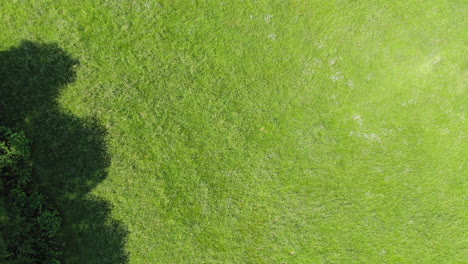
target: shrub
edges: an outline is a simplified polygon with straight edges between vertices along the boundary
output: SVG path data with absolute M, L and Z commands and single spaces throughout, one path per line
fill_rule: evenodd
M 31 179 L 30 143 L 23 133 L 17 133 L 8 128 L 0 127 L 0 235 L 0 262 L 9 264 L 50 263 L 60 263 L 61 254 L 57 242 L 60 232 L 61 219 L 55 209 L 47 205 L 45 196 L 34 189 Z

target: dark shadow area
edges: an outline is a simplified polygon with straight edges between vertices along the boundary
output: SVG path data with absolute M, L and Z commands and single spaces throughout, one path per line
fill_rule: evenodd
M 63 220 L 63 263 L 128 263 L 128 255 L 124 248 L 128 231 L 122 223 L 111 218 L 111 205 L 106 201 L 90 194 L 91 190 L 107 176 L 107 169 L 110 161 L 107 154 L 105 142 L 105 131 L 96 120 L 78 118 L 60 108 L 57 101 L 61 88 L 75 80 L 75 72 L 78 62 L 56 45 L 25 41 L 19 46 L 0 52 L 0 125 L 12 127 L 24 131 L 32 141 L 33 179 L 39 190 L 47 194 L 50 203 L 58 209 Z

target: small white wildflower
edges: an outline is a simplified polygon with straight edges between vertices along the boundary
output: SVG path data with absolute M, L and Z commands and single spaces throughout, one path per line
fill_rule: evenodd
M 414 99 L 411 99 L 402 103 L 402 106 L 412 105 L 417 103 L 418 102 Z
M 363 125 L 363 121 L 362 117 L 358 114 L 354 114 L 352 117 L 359 125 Z
M 426 62 L 421 65 L 421 70 L 425 72 L 427 72 L 431 71 L 436 64 L 438 64 L 441 60 L 442 59 L 440 55 L 434 55 L 436 56 L 431 56 Z
M 450 130 L 448 128 L 444 128 L 443 130 L 442 128 L 441 134 L 445 135 L 450 133 Z
M 314 66 L 319 67 L 322 65 L 322 61 L 318 58 L 314 58 L 313 62 L 314 64 Z
M 303 72 L 304 75 L 307 76 L 313 75 L 315 72 L 314 70 L 309 69 L 305 69 Z
M 326 205 L 321 205 L 317 207 L 312 210 L 318 211 L 322 211 L 326 209 L 325 206 Z
M 336 72 L 335 74 L 330 77 L 335 83 L 337 81 L 343 79 L 343 74 L 342 76 L 341 72 Z
M 337 61 L 338 58 L 336 56 L 335 58 L 331 58 L 329 61 L 330 66 L 331 65 L 335 65 Z
M 270 14 L 266 14 L 264 19 L 265 19 L 266 22 L 269 23 L 273 17 L 274 16 Z
M 311 63 L 308 62 L 304 63 L 304 67 L 303 74 L 307 76 L 314 74 L 314 70 L 310 69 L 310 64 Z
M 269 34 L 268 37 L 269 38 L 273 40 L 277 39 L 276 38 L 276 34 L 272 33 L 273 34 Z
M 380 142 L 381 140 L 379 136 L 380 135 L 378 135 L 374 133 L 370 133 L 370 134 L 365 133 L 363 134 L 364 138 L 371 140 Z
M 252 19 L 254 19 L 254 16 L 251 14 L 248 16 Z
M 324 47 L 324 43 L 322 41 L 318 41 L 314 44 L 320 49 L 322 49 Z

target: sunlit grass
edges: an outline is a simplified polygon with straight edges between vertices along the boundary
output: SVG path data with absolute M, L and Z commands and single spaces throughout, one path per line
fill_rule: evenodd
M 62 108 L 79 117 L 95 117 L 107 130 L 107 142 L 111 161 L 106 179 L 92 193 L 113 203 L 113 217 L 123 222 L 130 231 L 126 247 L 130 253 L 130 263 L 462 263 L 465 255 L 466 212 L 464 199 L 466 187 L 466 55 L 466 6 L 460 1 L 243 1 L 236 3 L 229 1 L 75 1 L 31 1 L 1 1 L 0 6 L 0 47 L 5 50 L 24 39 L 45 42 L 55 42 L 80 61 L 76 81 L 63 90 L 59 100 Z M 85 256 L 89 263 L 107 263 L 98 256 Z

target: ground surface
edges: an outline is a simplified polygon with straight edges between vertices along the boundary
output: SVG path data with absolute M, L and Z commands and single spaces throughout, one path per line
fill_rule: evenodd
M 47 109 L 27 111 L 23 125 L 34 141 L 36 177 L 63 212 L 65 233 L 68 240 L 65 263 L 437 263 L 463 263 L 466 259 L 466 193 L 467 119 L 466 3 L 462 1 L 320 1 L 152 1 L 100 0 L 64 1 L 50 0 L 20 1 L 0 1 L 0 50 L 7 52 L 26 40 L 35 43 L 55 43 L 80 64 L 74 66 L 77 78 L 60 83 L 60 95 L 47 97 Z

